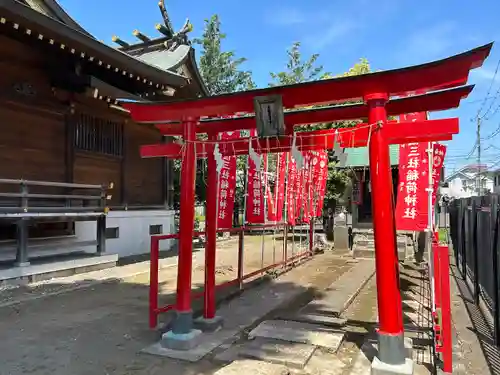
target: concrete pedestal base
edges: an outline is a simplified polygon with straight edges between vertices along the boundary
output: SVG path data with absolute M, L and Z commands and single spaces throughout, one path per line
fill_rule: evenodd
M 211 319 L 207 319 L 203 317 L 201 317 L 197 318 L 194 322 L 194 326 L 195 328 L 200 330 L 203 332 L 214 332 L 220 329 L 223 325 L 223 321 L 222 317 L 218 316 L 215 316 L 215 317 Z
M 161 340 L 161 346 L 165 348 L 174 350 L 185 351 L 189 350 L 197 346 L 201 337 L 201 330 L 192 330 L 186 334 L 176 334 L 171 331 L 163 334 Z
M 30 266 L 30 262 L 28 261 L 24 262 L 16 262 L 14 263 L 15 267 L 25 267 Z
M 349 241 L 348 230 L 347 226 L 343 226 L 337 225 L 334 229 L 334 239 L 335 249 L 349 249 Z
M 406 354 L 406 358 L 412 359 L 413 357 L 413 340 L 410 338 L 404 338 L 404 347 Z
M 375 356 L 371 365 L 371 375 L 414 375 L 414 364 L 412 359 L 407 358 L 403 364 L 395 365 L 390 365 L 382 362 Z

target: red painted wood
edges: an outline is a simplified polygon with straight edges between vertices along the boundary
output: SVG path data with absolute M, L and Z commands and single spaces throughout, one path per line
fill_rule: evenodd
M 390 144 L 395 144 L 415 142 L 450 140 L 452 135 L 458 133 L 459 127 L 457 118 L 430 120 L 415 122 L 389 122 L 384 125 L 384 135 Z M 302 151 L 311 150 L 330 149 L 334 147 L 335 129 L 297 132 L 296 146 Z M 367 145 L 370 129 L 366 124 L 360 124 L 355 128 L 339 129 L 338 138 L 341 147 L 363 147 Z M 180 144 L 172 143 L 168 144 L 161 144 L 145 145 L 141 147 L 140 151 L 142 158 L 159 157 L 180 158 L 182 148 Z M 292 137 L 283 137 L 278 139 L 252 139 L 252 146 L 258 152 L 266 153 L 285 152 L 291 151 Z M 235 141 L 219 141 L 219 150 L 223 156 L 232 155 L 247 155 L 249 138 L 243 138 Z M 196 143 L 196 153 L 198 158 L 204 158 L 211 152 L 213 144 Z
M 388 116 L 396 116 L 407 113 L 426 111 L 436 111 L 456 108 L 460 105 L 460 100 L 467 97 L 473 88 L 473 85 L 456 88 L 427 94 L 395 99 L 389 101 L 386 106 Z M 368 117 L 368 107 L 364 104 L 359 104 L 355 105 L 346 105 L 323 108 L 317 108 L 285 113 L 285 123 L 289 129 L 299 125 L 322 123 L 345 120 L 350 120 Z M 197 133 L 206 133 L 226 131 L 236 131 L 256 128 L 254 116 L 229 119 L 211 120 L 201 120 L 198 124 L 196 129 Z M 161 133 L 169 136 L 182 135 L 182 123 L 167 123 L 165 124 L 155 124 Z
M 384 92 L 392 95 L 409 92 L 424 88 L 430 91 L 434 90 L 459 86 L 465 84 L 470 70 L 482 65 L 485 59 L 489 54 L 493 44 L 486 45 L 442 60 L 429 63 L 401 69 L 390 70 L 357 76 L 343 77 L 316 81 L 307 83 L 248 91 L 225 95 L 213 96 L 201 99 L 168 103 L 122 103 L 123 107 L 130 110 L 134 121 L 139 122 L 159 123 L 171 120 L 181 120 L 188 117 L 199 118 L 205 116 L 215 116 L 219 114 L 233 114 L 237 112 L 253 112 L 255 96 L 278 94 L 282 96 L 283 106 L 289 109 L 301 106 L 318 105 L 360 99 L 371 92 Z

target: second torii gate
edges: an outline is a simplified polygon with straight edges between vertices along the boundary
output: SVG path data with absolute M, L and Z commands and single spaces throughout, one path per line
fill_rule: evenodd
M 355 130 L 340 131 L 339 140 L 343 147 L 357 147 L 369 145 L 369 158 L 372 174 L 372 192 L 378 199 L 372 201 L 373 205 L 379 323 L 378 339 L 379 343 L 378 363 L 393 365 L 410 366 L 409 360 L 405 358 L 402 307 L 399 285 L 394 220 L 394 203 L 389 160 L 389 144 L 452 139 L 451 135 L 458 132 L 458 119 L 424 121 L 415 123 L 391 123 L 387 117 L 412 112 L 444 110 L 457 107 L 461 99 L 469 94 L 473 86 L 460 87 L 467 82 L 469 71 L 482 65 L 493 44 L 489 44 L 461 54 L 439 61 L 408 68 L 272 88 L 173 103 L 127 103 L 122 105 L 131 111 L 132 118 L 137 122 L 154 123 L 164 135 L 183 135 L 183 145 L 171 144 L 146 145 L 141 148 L 142 157 L 180 157 L 182 149 L 181 200 L 177 294 L 177 317 L 171 332 L 165 334 L 169 340 L 185 342 L 199 333 L 192 329 L 191 292 L 192 242 L 194 215 L 195 160 L 197 156 L 208 156 L 208 179 L 209 191 L 216 185 L 217 177 L 210 147 L 197 146 L 196 133 L 207 133 L 212 141 L 218 132 L 231 131 L 255 128 L 255 120 L 251 115 L 227 119 L 201 119 L 206 116 L 231 115 L 253 112 L 255 96 L 281 95 L 284 108 L 289 110 L 284 117 L 288 133 L 292 135 L 294 126 L 299 125 L 352 119 L 367 118 L 369 126 L 360 126 Z M 206 290 L 214 283 L 216 212 L 216 200 L 207 198 L 207 251 Z M 290 150 L 290 137 L 275 142 L 244 139 L 232 143 L 230 148 L 219 142 L 223 155 L 244 154 L 249 142 L 255 142 L 255 149 L 265 152 L 284 152 Z M 332 147 L 335 134 L 331 131 L 321 131 L 309 135 L 298 133 L 303 140 L 303 149 Z M 336 103 L 349 100 L 362 100 L 364 104 L 331 106 L 305 110 L 293 110 L 298 107 Z M 204 303 L 214 306 L 204 318 L 215 319 L 215 296 L 206 291 Z M 391 98 L 424 89 L 430 94 L 395 99 Z

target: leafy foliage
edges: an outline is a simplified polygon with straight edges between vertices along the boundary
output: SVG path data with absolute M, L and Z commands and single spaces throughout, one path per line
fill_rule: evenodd
M 201 38 L 194 39 L 194 43 L 201 46 L 202 54 L 200 58 L 199 65 L 201 75 L 211 95 L 215 95 L 250 89 L 255 87 L 250 71 L 244 71 L 239 69 L 241 64 L 245 62 L 246 58 L 235 58 L 235 51 L 222 51 L 221 43 L 226 38 L 226 34 L 221 32 L 221 23 L 218 15 L 214 15 L 209 19 L 205 19 L 205 25 L 203 34 Z
M 201 55 L 199 61 L 199 69 L 201 75 L 210 95 L 217 95 L 255 88 L 255 84 L 252 79 L 252 72 L 241 70 L 240 67 L 246 60 L 245 58 L 236 58 L 234 51 L 223 51 L 222 46 L 222 41 L 226 38 L 226 34 L 221 32 L 221 23 L 218 15 L 213 15 L 210 19 L 206 19 L 203 33 L 201 37 L 193 40 L 193 43 L 198 44 L 201 48 Z M 198 159 L 196 171 L 196 185 L 195 192 L 197 202 L 205 202 L 206 194 L 206 181 L 207 167 L 206 160 Z M 174 180 L 174 188 L 177 195 L 174 199 L 175 202 L 179 203 L 180 179 L 181 160 L 174 161 L 174 169 L 176 177 Z M 238 157 L 238 169 L 242 170 L 243 161 L 241 157 Z M 201 140 L 206 140 L 208 136 L 201 134 L 196 137 Z M 238 185 L 242 185 L 242 181 L 243 177 L 238 176 Z
M 294 84 L 299 83 L 313 81 L 321 78 L 327 74 L 323 72 L 323 65 L 316 66 L 316 64 L 319 54 L 314 54 L 304 61 L 300 49 L 300 42 L 294 42 L 292 46 L 287 51 L 288 61 L 286 67 L 286 71 L 275 73 L 271 72 L 270 75 L 273 81 L 268 85 L 273 86 L 277 86 Z
M 275 73 L 270 73 L 272 79 L 271 86 L 292 84 L 323 79 L 333 78 L 332 74 L 324 72 L 323 66 L 317 64 L 318 55 L 314 54 L 308 58 L 304 59 L 300 50 L 300 42 L 295 42 L 287 52 L 288 59 L 286 71 Z M 335 163 L 332 149 L 329 153 L 329 165 L 328 178 L 325 195 L 325 207 L 334 207 L 336 203 L 343 197 L 347 187 L 350 182 L 350 175 L 349 171 L 335 168 Z M 314 130 L 352 127 L 360 121 L 341 121 L 329 123 L 301 126 L 298 130 Z M 360 59 L 357 63 L 346 72 L 338 76 L 350 76 L 369 73 L 371 71 L 369 63 L 366 59 Z

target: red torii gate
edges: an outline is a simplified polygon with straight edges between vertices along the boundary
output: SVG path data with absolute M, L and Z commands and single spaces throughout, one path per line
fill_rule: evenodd
M 379 199 L 373 200 L 374 225 L 379 322 L 379 349 L 378 358 L 381 362 L 394 365 L 405 363 L 402 308 L 398 276 L 398 261 L 395 242 L 394 205 L 390 171 L 389 144 L 426 141 L 447 140 L 458 131 L 458 119 L 435 120 L 398 124 L 387 121 L 388 116 L 414 112 L 445 110 L 457 107 L 462 99 L 470 93 L 472 86 L 458 87 L 466 84 L 469 71 L 480 66 L 489 54 L 492 43 L 440 61 L 407 68 L 367 74 L 223 95 L 188 101 L 169 103 L 123 103 L 136 122 L 153 123 L 164 135 L 182 135 L 184 140 L 181 179 L 181 205 L 177 291 L 177 317 L 171 335 L 180 334 L 183 339 L 192 334 L 191 288 L 192 244 L 194 213 L 195 162 L 197 154 L 202 157 L 208 156 L 208 190 L 216 189 L 217 179 L 215 163 L 209 146 L 196 144 L 196 133 L 207 133 L 210 140 L 215 141 L 217 132 L 231 131 L 255 128 L 255 118 L 248 116 L 226 119 L 205 119 L 201 118 L 254 112 L 254 96 L 280 95 L 285 109 L 285 122 L 288 134 L 293 134 L 294 125 L 318 123 L 352 119 L 367 118 L 372 127 L 359 125 L 357 130 L 340 131 L 338 140 L 343 147 L 357 147 L 369 145 L 369 159 L 372 172 L 372 191 Z M 207 232 L 205 290 L 206 319 L 215 318 L 215 299 L 213 294 L 215 259 L 216 199 L 209 195 L 207 199 Z M 334 131 L 321 131 L 309 135 L 297 133 L 303 141 L 302 149 L 333 147 Z M 180 157 L 181 145 L 174 144 L 142 146 L 140 154 L 144 157 Z M 255 151 L 282 152 L 290 150 L 290 138 L 262 142 L 253 139 Z M 231 144 L 231 152 L 220 142 L 222 154 L 247 153 L 249 138 Z M 293 110 L 299 107 L 343 102 L 362 99 L 363 104 L 330 106 L 315 109 Z M 433 92 L 423 95 L 392 99 L 422 89 Z

